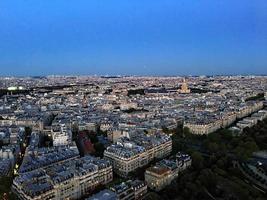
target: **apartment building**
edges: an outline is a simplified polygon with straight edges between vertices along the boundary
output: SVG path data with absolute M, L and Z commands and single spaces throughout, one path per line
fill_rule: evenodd
M 112 167 L 109 161 L 89 156 L 84 157 L 66 161 L 59 164 L 55 164 L 45 168 L 41 168 L 33 171 L 21 174 L 14 179 L 12 187 L 13 190 L 20 199 L 27 200 L 39 200 L 78 199 L 90 193 L 97 186 L 101 184 L 106 184 L 113 180 L 113 176 Z
M 157 133 L 151 135 L 139 134 L 130 138 L 120 138 L 117 143 L 110 146 L 105 150 L 104 155 L 105 158 L 111 161 L 115 172 L 119 175 L 125 177 L 131 172 L 135 170 L 140 167 L 144 166 L 155 158 L 163 158 L 170 154 L 172 150 L 172 143 L 171 138 L 163 133 Z
M 147 193 L 147 186 L 145 182 L 144 181 L 136 180 L 129 180 L 125 182 L 123 182 L 110 188 L 110 190 L 114 192 L 116 195 L 116 199 L 121 200 L 140 200 L 144 198 L 146 193 Z
M 147 169 L 145 173 L 145 180 L 149 188 L 156 191 L 159 191 L 163 189 L 168 185 L 170 185 L 173 180 L 177 178 L 180 172 L 185 170 L 186 169 L 191 166 L 192 158 L 188 155 L 180 152 L 176 154 L 176 159 L 167 160 L 167 159 L 162 160 L 155 165 Z
M 72 142 L 72 134 L 71 130 L 66 127 L 65 125 L 55 125 L 57 126 L 52 126 L 51 130 L 53 141 L 53 146 L 63 146 L 70 145 Z

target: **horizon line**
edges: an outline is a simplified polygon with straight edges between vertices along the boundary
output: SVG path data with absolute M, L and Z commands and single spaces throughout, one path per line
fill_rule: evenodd
M 83 74 L 48 74 L 46 75 L 0 75 L 1 78 L 12 78 L 10 77 L 19 78 L 24 78 L 28 77 L 32 78 L 45 77 L 86 77 L 100 77 L 105 78 L 112 77 L 116 78 L 131 77 L 199 77 L 204 76 L 208 77 L 225 76 L 267 76 L 267 74 L 203 74 L 199 75 L 195 74 L 196 75 L 191 74 L 187 75 L 183 74 L 179 75 L 166 75 L 162 74 L 157 75 L 147 74 L 142 75 L 126 74 Z

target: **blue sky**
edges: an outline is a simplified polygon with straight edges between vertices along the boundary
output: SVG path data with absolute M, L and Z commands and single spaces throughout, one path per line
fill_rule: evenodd
M 124 74 L 147 75 L 182 75 L 223 74 L 267 74 L 267 0 L 261 0 L 134 0 L 130 1 L 122 0 L 0 0 L 0 75 L 36 75 L 59 74 Z

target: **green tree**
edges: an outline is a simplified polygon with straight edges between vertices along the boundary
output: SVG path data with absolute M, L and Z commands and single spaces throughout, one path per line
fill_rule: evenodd
M 157 193 L 153 192 L 149 192 L 144 199 L 147 200 L 162 200 L 162 199 Z
M 87 135 L 90 140 L 93 144 L 97 143 L 99 141 L 96 134 L 94 133 L 88 133 Z
M 208 144 L 208 149 L 211 153 L 215 153 L 219 150 L 219 146 L 216 144 L 218 143 L 212 142 Z
M 195 169 L 201 169 L 203 168 L 203 164 L 204 160 L 201 154 L 200 153 L 195 151 L 195 152 L 192 153 L 192 164 Z
M 75 140 L 78 138 L 79 128 L 77 123 L 74 123 L 72 126 L 72 139 Z
M 209 191 L 214 192 L 216 190 L 216 186 L 218 181 L 217 179 L 217 175 L 214 173 L 209 169 L 205 169 L 201 170 L 199 177 L 198 177 L 200 181 Z
M 247 160 L 250 156 L 251 158 L 252 153 L 258 151 L 259 149 L 256 143 L 252 140 L 253 141 L 249 140 L 251 141 L 243 141 L 239 142 L 238 146 L 235 148 L 235 152 L 240 159 L 243 160 Z
M 98 142 L 94 144 L 95 154 L 95 156 L 99 157 L 103 157 L 103 155 L 105 148 L 103 144 L 99 142 Z
M 182 124 L 178 124 L 175 130 L 175 134 L 181 137 L 183 137 L 183 125 Z
M 189 128 L 188 127 L 184 127 L 183 130 L 183 136 L 185 136 L 185 137 L 190 135 L 191 133 Z
M 0 177 L 0 199 L 4 199 L 4 197 L 7 199 L 11 200 L 16 199 L 14 194 L 11 192 L 12 178 L 13 177 L 9 177 L 5 176 L 4 177 Z

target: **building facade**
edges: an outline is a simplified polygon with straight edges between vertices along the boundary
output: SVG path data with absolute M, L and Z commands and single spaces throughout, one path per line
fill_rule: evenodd
M 78 199 L 84 196 L 89 194 L 98 186 L 102 184 L 106 184 L 113 180 L 113 174 L 112 167 L 109 161 L 104 160 L 97 158 L 89 156 L 82 157 L 74 160 L 70 160 L 57 164 L 55 164 L 45 168 L 41 168 L 33 171 L 21 174 L 14 179 L 12 187 L 13 190 L 20 199 L 29 200 L 46 200 L 50 199 L 55 200 L 62 199 Z
M 150 162 L 155 158 L 163 158 L 170 154 L 172 150 L 172 141 L 170 137 L 162 133 L 157 133 L 157 134 L 150 136 L 143 135 L 139 135 L 130 139 L 128 138 L 121 138 L 117 143 L 110 146 L 105 150 L 104 155 L 105 158 L 111 161 L 114 169 L 114 172 L 121 176 L 125 177 L 131 172 L 132 172 L 138 168 L 146 165 Z

